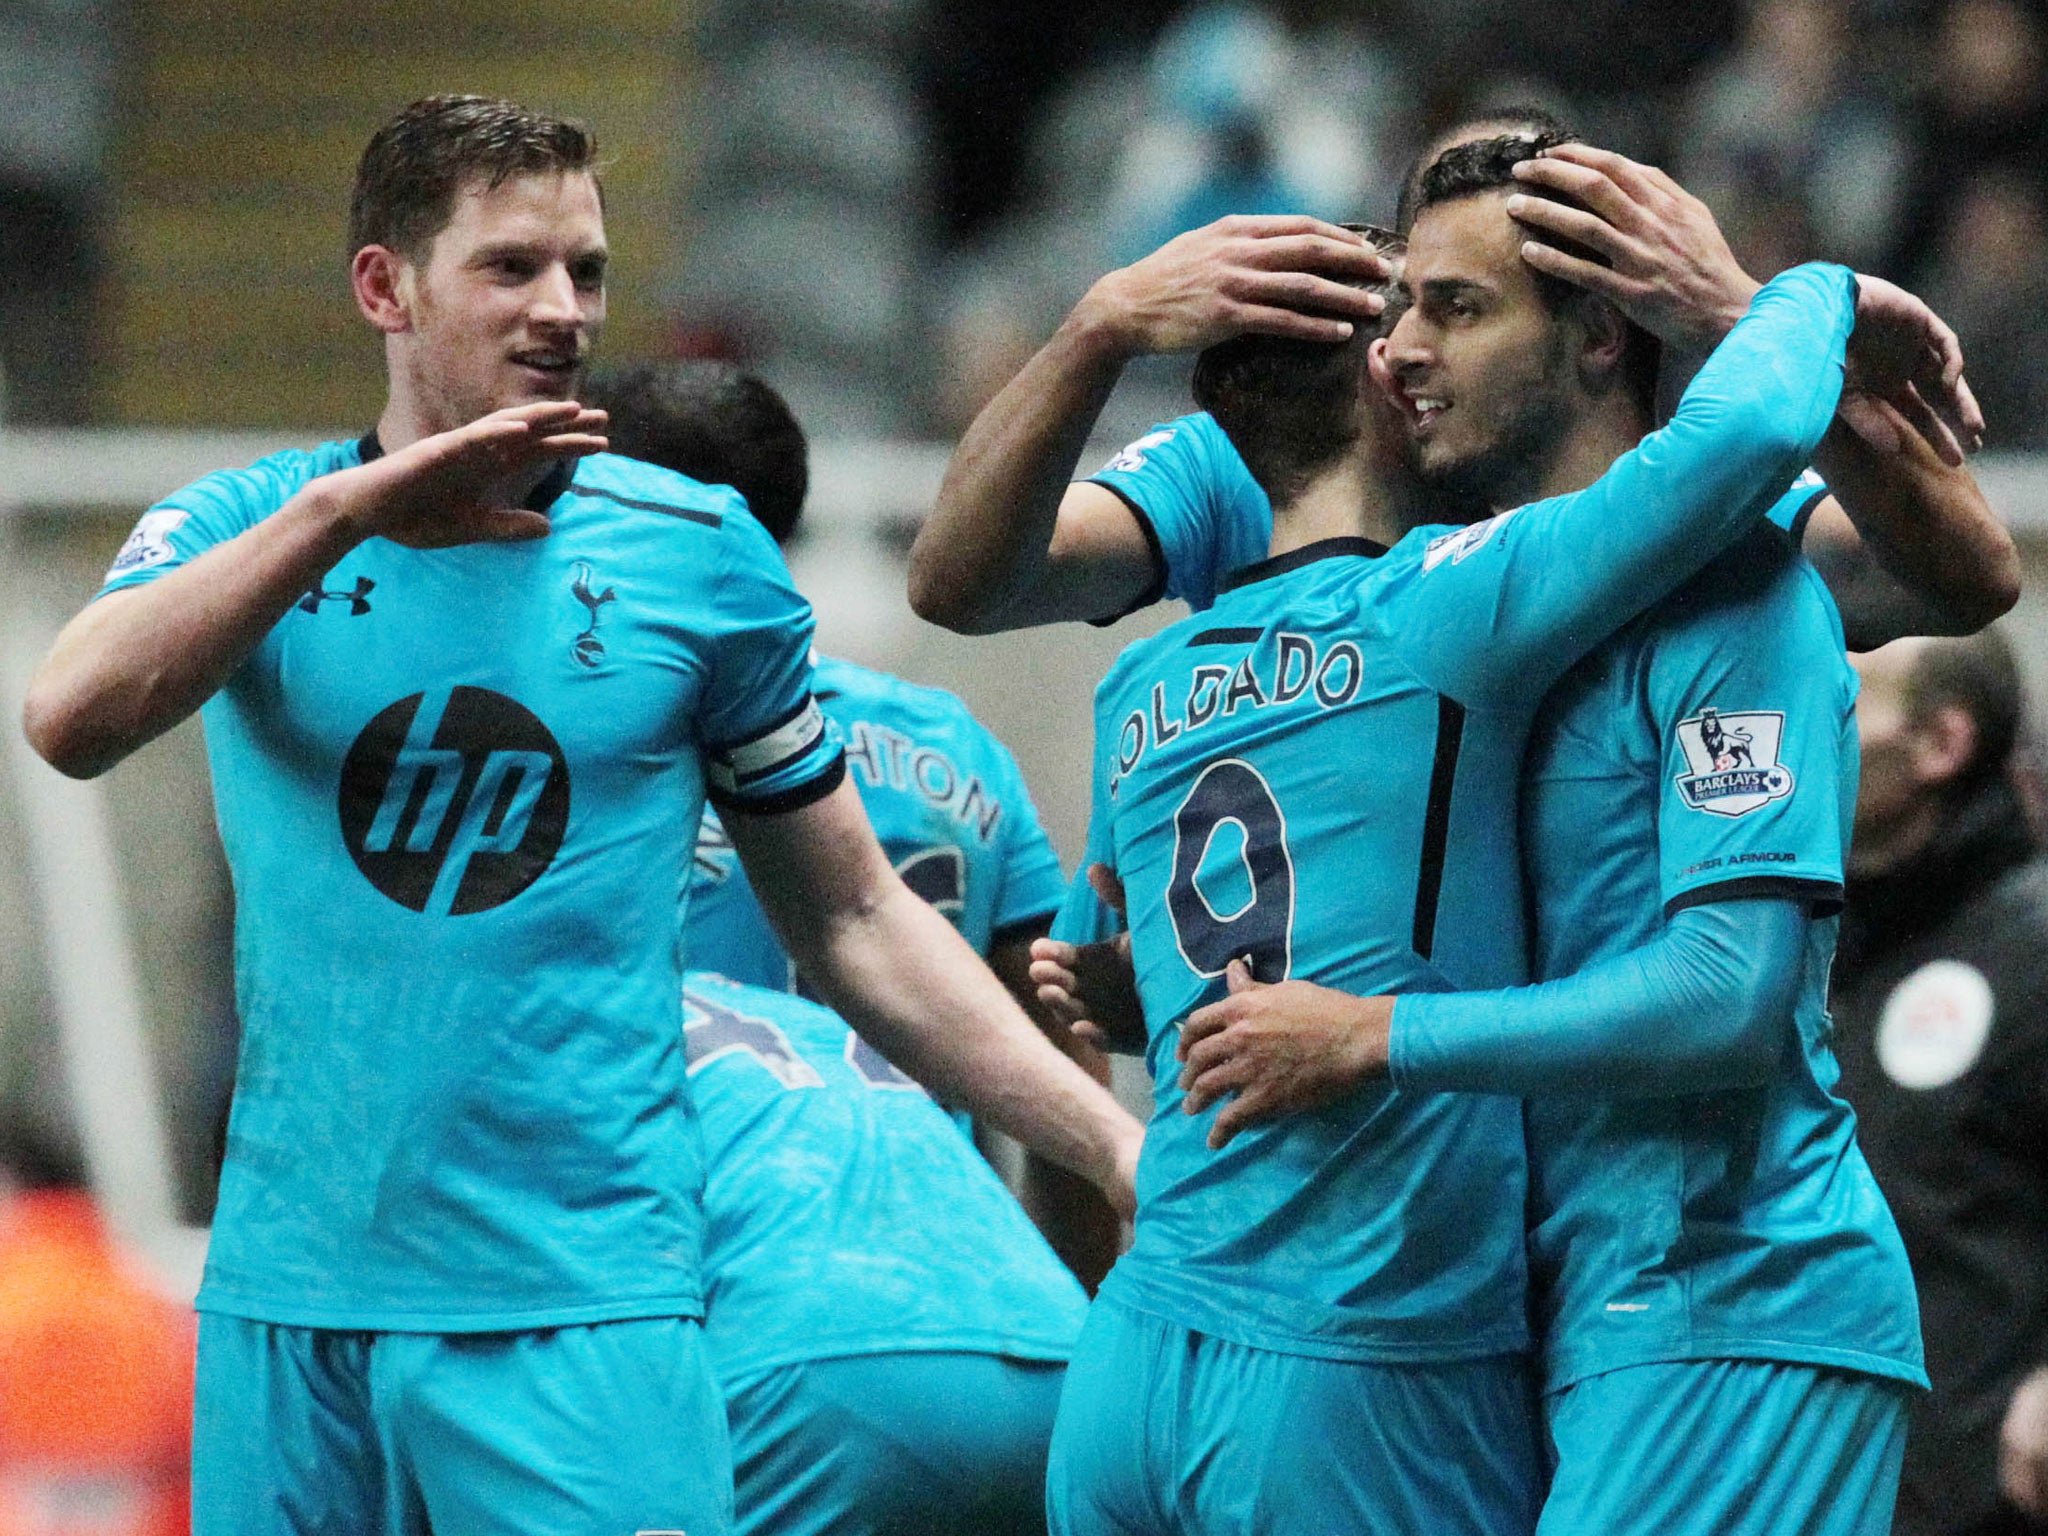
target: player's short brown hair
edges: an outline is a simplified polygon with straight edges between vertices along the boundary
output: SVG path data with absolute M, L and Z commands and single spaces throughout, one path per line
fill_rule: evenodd
M 458 194 L 475 183 L 491 189 L 516 176 L 554 172 L 596 174 L 596 143 L 586 127 L 502 100 L 472 95 L 438 95 L 413 102 L 384 123 L 373 135 L 358 164 L 350 202 L 348 239 L 351 254 L 369 245 L 383 245 L 417 261 L 450 220 Z
M 1196 404 L 1213 416 L 1275 507 L 1288 506 L 1321 472 L 1350 449 L 1363 429 L 1359 392 L 1366 387 L 1366 356 L 1371 340 L 1388 333 L 1404 304 L 1399 283 L 1370 285 L 1387 299 L 1387 307 L 1375 321 L 1358 325 L 1350 339 L 1334 344 L 1256 334 L 1241 335 L 1209 347 L 1198 356 L 1191 387 Z M 1380 228 L 1353 224 L 1381 254 L 1396 258 L 1402 249 L 1399 238 Z

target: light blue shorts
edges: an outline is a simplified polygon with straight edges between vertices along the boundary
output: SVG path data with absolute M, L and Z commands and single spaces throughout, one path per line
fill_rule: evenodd
M 1389 1364 L 1306 1357 L 1231 1343 L 1098 1298 L 1069 1368 L 1053 1439 L 1048 1476 L 1048 1523 L 1055 1536 L 1445 1536 L 1529 1536 L 1542 1492 L 1536 1402 L 1529 1364 L 1522 1356 L 1427 1364 Z
M 1044 1536 L 1044 1470 L 1065 1364 L 964 1352 L 907 1352 L 800 1362 L 728 1384 L 736 1489 L 736 1532 L 748 1536 Z
M 1555 1473 L 1538 1531 L 1548 1536 L 1889 1536 L 1902 1458 L 1910 1388 L 1903 1383 L 1847 1371 L 1762 1360 L 1709 1360 L 1632 1366 L 1589 1377 L 1548 1397 L 1545 1404 Z
M 731 1525 L 730 1463 L 724 1411 L 696 1320 L 657 1318 L 508 1333 L 406 1334 L 295 1328 L 206 1313 L 200 1319 L 193 1453 L 194 1536 L 598 1536 L 654 1532 L 725 1536 Z

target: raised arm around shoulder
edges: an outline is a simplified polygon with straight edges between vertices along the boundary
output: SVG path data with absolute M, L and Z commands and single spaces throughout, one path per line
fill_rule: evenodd
M 1756 525 L 1808 461 L 1834 415 L 1842 384 L 1844 352 L 1856 315 L 1857 284 L 1848 269 L 1815 265 L 1793 269 L 1768 283 L 1692 381 L 1674 418 L 1623 455 L 1590 487 L 1553 497 L 1430 545 L 1413 597 L 1458 621 L 1409 625 L 1407 650 L 1433 684 L 1464 700 L 1542 688 L 1605 637 L 1673 590 Z
M 722 815 L 750 881 L 798 968 L 859 1032 L 909 1075 L 1046 1158 L 1094 1182 L 1125 1213 L 1132 1208 L 1131 1179 L 1143 1130 L 1110 1094 L 1050 1043 L 948 921 L 903 885 L 875 839 L 855 788 L 844 781 L 833 792 L 805 807 L 767 816 L 729 809 Z
M 1803 547 L 1831 589 L 1850 650 L 1870 650 L 1905 635 L 1961 635 L 1973 633 L 2014 606 L 2020 591 L 2020 562 L 2012 538 L 1986 500 L 1967 466 L 1947 463 L 1887 401 L 1845 394 L 1841 412 L 1817 451 L 1815 465 L 1833 493 L 1816 508 L 1808 524 Z M 1867 434 L 1856 427 L 1867 414 L 1890 430 Z

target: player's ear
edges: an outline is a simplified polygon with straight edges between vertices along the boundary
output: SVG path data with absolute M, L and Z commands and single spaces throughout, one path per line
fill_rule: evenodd
M 1932 710 L 1915 726 L 1913 744 L 1913 764 L 1921 781 L 1931 786 L 1949 783 L 1966 771 L 1977 754 L 1978 742 L 1976 723 L 1967 710 L 1953 705 L 1943 705 Z
M 375 328 L 387 334 L 398 334 L 412 329 L 414 270 L 411 262 L 389 247 L 374 244 L 363 247 L 356 252 L 351 264 L 351 284 L 359 309 Z
M 1588 386 L 1598 390 L 1621 378 L 1628 342 L 1628 324 L 1620 312 L 1605 299 L 1589 294 L 1580 294 L 1575 305 L 1583 333 L 1579 356 L 1581 374 Z

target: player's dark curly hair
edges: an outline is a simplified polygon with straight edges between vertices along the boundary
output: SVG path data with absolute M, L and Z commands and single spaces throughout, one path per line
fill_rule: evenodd
M 583 402 L 609 412 L 607 433 L 612 451 L 671 469 L 705 483 L 731 485 L 744 496 L 753 515 L 780 544 L 788 542 L 798 525 L 808 489 L 807 440 L 793 413 L 777 391 L 751 373 L 723 360 L 635 364 L 595 374 L 580 393 Z
M 1347 341 L 1326 344 L 1251 333 L 1206 348 L 1198 357 L 1193 376 L 1194 402 L 1212 415 L 1275 505 L 1285 506 L 1355 443 L 1363 426 L 1359 397 L 1366 386 L 1366 353 L 1372 340 L 1390 331 L 1402 302 L 1399 284 L 1374 285 L 1388 303 L 1375 323 L 1359 325 Z M 1364 234 L 1382 254 L 1398 255 L 1402 243 L 1389 231 L 1357 224 L 1346 226 Z
M 1563 119 L 1545 108 L 1531 104 L 1506 104 L 1494 110 L 1480 111 L 1451 123 L 1427 142 L 1423 151 L 1405 171 L 1396 211 L 1394 230 L 1405 238 L 1411 228 L 1418 205 L 1422 177 L 1438 156 L 1457 143 L 1511 134 L 1553 136 L 1557 142 L 1576 141 L 1578 136 Z
M 1437 205 L 1489 192 L 1504 191 L 1544 198 L 1577 208 L 1585 206 L 1575 198 L 1547 187 L 1521 181 L 1513 176 L 1513 165 L 1574 139 L 1570 134 L 1518 133 L 1460 143 L 1447 148 L 1423 170 L 1417 184 L 1416 216 Z M 1656 339 L 1634 323 L 1625 321 L 1627 337 L 1622 364 L 1624 383 L 1646 414 L 1654 415 L 1661 348 Z M 1537 288 L 1547 309 L 1561 315 L 1594 301 L 1591 295 L 1565 280 L 1534 271 Z M 1604 266 L 1606 258 L 1575 242 L 1530 227 L 1525 236 Z
M 596 143 L 586 127 L 502 100 L 472 95 L 439 95 L 412 102 L 374 133 L 359 162 L 351 196 L 348 233 L 350 253 L 369 245 L 383 245 L 417 261 L 450 220 L 459 193 L 476 182 L 491 189 L 516 176 L 552 172 L 596 173 Z

